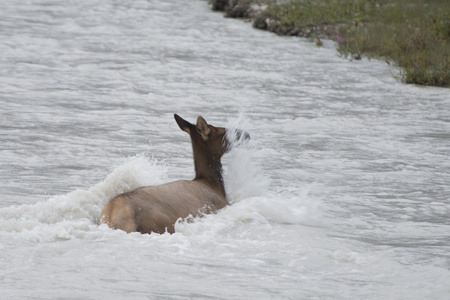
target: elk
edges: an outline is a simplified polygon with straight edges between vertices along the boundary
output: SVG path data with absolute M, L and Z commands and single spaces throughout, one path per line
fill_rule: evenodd
M 195 178 L 191 180 L 180 180 L 156 186 L 149 186 L 141 187 L 119 195 L 110 200 L 104 208 L 100 216 L 99 225 L 106 223 L 110 228 L 123 230 L 128 233 L 132 232 L 149 233 L 174 233 L 176 220 L 186 218 L 190 215 L 194 217 L 216 212 L 229 204 L 227 200 L 222 173 L 221 157 L 230 150 L 231 144 L 226 135 L 227 129 L 220 127 L 215 127 L 207 123 L 203 117 L 199 116 L 196 125 L 192 124 L 175 114 L 175 119 L 179 127 L 190 135 L 192 145 L 195 171 Z M 245 140 L 249 139 L 248 133 L 236 129 L 236 135 L 239 140 Z

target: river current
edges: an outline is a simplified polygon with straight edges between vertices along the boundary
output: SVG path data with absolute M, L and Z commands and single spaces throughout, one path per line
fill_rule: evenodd
M 380 60 L 351 61 L 338 56 L 335 43 L 326 40 L 321 48 L 305 39 L 282 37 L 254 29 L 247 23 L 211 12 L 206 1 L 175 0 L 119 1 L 3 0 L 0 6 L 0 289 L 0 299 L 450 299 L 450 90 L 402 84 L 396 78 L 400 71 Z M 95 224 L 103 207 L 114 195 L 141 186 L 194 177 L 190 138 L 179 129 L 173 118 L 174 112 L 193 123 L 200 114 L 213 125 L 243 128 L 251 134 L 251 141 L 227 154 L 223 161 L 227 192 L 231 205 L 216 214 L 176 225 L 176 234 L 128 234 Z

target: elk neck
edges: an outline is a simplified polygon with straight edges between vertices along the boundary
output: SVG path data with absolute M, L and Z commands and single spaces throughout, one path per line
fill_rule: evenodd
M 221 157 L 212 153 L 193 147 L 193 151 L 195 170 L 196 175 L 194 180 L 198 180 L 203 179 L 208 181 L 213 187 L 217 189 L 225 196 L 225 190 L 223 177 L 222 172 L 222 168 Z

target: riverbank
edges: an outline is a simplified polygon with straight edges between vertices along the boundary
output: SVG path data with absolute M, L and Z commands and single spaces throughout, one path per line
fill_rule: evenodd
M 224 11 L 226 17 L 241 18 L 252 23 L 253 27 L 273 32 L 279 35 L 285 35 L 309 38 L 316 41 L 317 45 L 321 45 L 321 39 L 327 38 L 336 41 L 338 45 L 337 51 L 344 57 L 358 60 L 363 56 L 382 59 L 395 64 L 402 68 L 401 77 L 404 82 L 423 85 L 450 87 L 450 1 L 444 0 L 427 1 L 423 0 L 337 0 L 308 1 L 298 0 L 288 1 L 262 0 L 211 0 L 212 9 L 216 11 Z

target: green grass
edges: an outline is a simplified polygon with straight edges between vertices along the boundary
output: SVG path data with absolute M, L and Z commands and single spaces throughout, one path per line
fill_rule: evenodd
M 294 27 L 299 26 L 313 26 L 317 24 L 335 24 L 345 22 L 350 18 L 352 18 L 355 10 L 353 1 L 295 1 L 288 4 L 270 7 L 265 13 L 266 16 L 271 16 L 280 21 L 281 25 Z
M 341 55 L 355 59 L 359 59 L 362 55 L 374 58 L 381 58 L 395 63 L 402 68 L 402 77 L 405 82 L 426 85 L 450 87 L 450 0 L 313 0 L 297 0 L 288 4 L 271 6 L 254 20 L 255 27 L 264 28 L 268 19 L 273 20 L 277 25 L 269 30 L 282 34 L 300 31 L 306 35 L 325 33 L 329 38 L 336 40 L 338 44 L 338 50 Z M 311 30 L 305 31 L 305 27 Z M 322 28 L 328 28 L 325 32 Z

